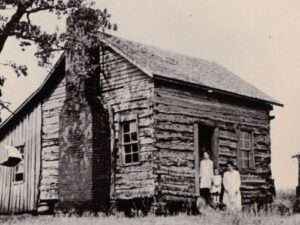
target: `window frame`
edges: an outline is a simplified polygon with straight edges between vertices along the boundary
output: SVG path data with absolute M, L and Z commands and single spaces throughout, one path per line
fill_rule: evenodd
M 19 164 L 14 167 L 13 168 L 13 172 L 12 181 L 14 185 L 25 183 L 25 173 L 26 169 L 25 164 L 25 144 L 23 144 L 19 145 L 15 146 L 15 147 L 20 153 L 22 157 L 21 162 L 20 160 Z M 24 166 L 23 167 L 23 171 L 22 173 L 23 175 L 22 180 L 16 180 L 16 175 L 21 173 L 19 173 L 17 172 L 20 165 Z M 22 152 L 19 150 L 22 149 Z
M 253 145 L 254 141 L 253 135 L 253 131 L 252 130 L 244 129 L 239 129 L 238 147 L 238 151 L 237 158 L 238 165 L 240 169 L 245 171 L 255 169 L 255 157 Z M 248 134 L 248 138 L 246 140 L 245 137 L 246 132 Z M 246 146 L 246 143 L 249 142 L 249 146 Z M 249 156 L 245 157 L 245 155 L 246 154 Z
M 126 166 L 139 165 L 141 162 L 141 158 L 140 154 L 141 154 L 140 150 L 139 131 L 138 115 L 134 115 L 134 118 L 120 121 L 120 129 L 119 134 L 120 140 L 119 147 L 121 154 L 121 164 L 122 166 Z M 124 124 L 128 123 L 130 128 L 130 123 L 134 123 L 135 121 L 136 127 L 136 133 L 137 137 L 136 141 L 130 141 L 129 143 L 125 143 L 124 140 L 124 135 L 128 133 L 129 134 L 131 134 L 129 129 L 129 132 L 125 133 L 123 131 Z M 137 152 L 138 156 L 138 161 L 136 162 L 126 163 L 126 155 L 132 154 L 131 155 L 131 156 L 134 154 L 131 149 L 131 152 L 126 154 L 125 151 L 125 146 L 128 145 L 135 145 L 133 144 L 137 144 L 137 148 L 138 148 Z

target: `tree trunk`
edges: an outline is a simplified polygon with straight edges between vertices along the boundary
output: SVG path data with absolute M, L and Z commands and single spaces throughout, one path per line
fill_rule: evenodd
M 25 13 L 27 8 L 28 8 L 32 5 L 33 1 L 31 1 L 26 3 L 19 3 L 16 10 L 15 14 L 13 14 L 10 20 L 6 24 L 1 32 L 0 37 L 0 55 L 2 51 L 7 40 L 7 39 L 11 34 L 11 33 L 15 28 L 15 27 L 19 22 Z

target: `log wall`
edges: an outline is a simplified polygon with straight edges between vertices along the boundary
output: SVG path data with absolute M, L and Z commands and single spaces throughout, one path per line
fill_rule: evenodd
M 188 197 L 192 197 L 196 195 L 195 178 L 194 133 L 194 123 L 205 123 L 214 124 L 217 130 L 215 140 L 216 152 L 218 152 L 216 158 L 221 171 L 225 172 L 225 164 L 229 159 L 237 163 L 237 151 L 238 145 L 239 129 L 244 129 L 251 130 L 253 137 L 253 143 L 255 158 L 255 168 L 240 171 L 242 180 L 242 192 L 243 204 L 251 203 L 261 197 L 265 197 L 269 194 L 268 190 L 272 187 L 273 183 L 271 178 L 270 161 L 271 156 L 270 147 L 270 141 L 269 106 L 240 100 L 236 100 L 232 97 L 225 98 L 206 91 L 192 88 L 184 88 L 184 86 L 174 84 L 163 81 L 155 81 L 155 87 L 154 108 L 156 151 L 154 157 L 156 159 L 156 173 L 158 177 L 158 187 L 157 191 L 166 199 L 180 199 Z
M 38 104 L 33 106 L 31 110 L 22 116 L 21 118 L 16 118 L 19 120 L 8 130 L 7 130 L 5 135 L 1 140 L 1 144 L 4 144 L 17 147 L 18 146 L 24 146 L 24 181 L 13 181 L 15 167 L 8 167 L 0 166 L 0 213 L 13 213 L 34 211 L 36 209 L 38 198 L 38 190 L 40 170 L 41 135 L 41 105 Z
M 47 95 L 42 101 L 42 150 L 41 157 L 42 161 L 41 168 L 41 180 L 39 190 L 40 188 L 40 200 L 58 200 L 58 171 L 59 149 L 59 117 L 65 98 L 65 79 L 59 78 L 62 79 Z
M 151 79 L 135 66 L 122 57 L 111 50 L 106 48 L 101 55 L 101 65 L 102 71 L 100 77 L 101 95 L 105 105 L 109 108 L 111 129 L 112 168 L 112 172 L 111 199 L 126 199 L 142 197 L 148 197 L 153 196 L 155 185 L 152 160 L 152 154 L 155 149 L 153 146 L 154 136 L 153 104 L 152 100 L 153 92 L 153 83 Z M 138 118 L 138 128 L 140 152 L 140 164 L 127 166 L 122 164 L 119 138 L 120 123 L 123 121 L 129 121 Z

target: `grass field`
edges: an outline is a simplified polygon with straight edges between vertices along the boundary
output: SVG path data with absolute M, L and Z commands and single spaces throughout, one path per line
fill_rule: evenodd
M 101 216 L 85 216 L 79 217 L 73 216 L 69 217 L 64 215 L 56 216 L 34 216 L 26 215 L 10 217 L 6 216 L 4 217 L 0 217 L 0 223 L 3 225 L 40 225 L 197 225 L 201 224 L 208 225 L 258 225 L 260 224 L 265 225 L 300 225 L 300 215 L 285 216 L 275 215 L 269 215 L 255 216 L 248 213 L 232 214 L 228 214 L 212 211 L 206 211 L 200 216 L 191 216 L 183 215 L 164 217 L 156 217 L 152 216 L 133 218 L 126 218 L 122 216 L 113 216 L 109 217 Z
M 4 216 L 0 216 L 0 224 L 3 225 L 75 225 L 197 225 L 240 225 L 300 225 L 300 214 L 287 213 L 286 215 L 280 215 L 279 211 L 265 212 L 260 214 L 256 214 L 252 212 L 230 213 L 215 211 L 209 208 L 202 211 L 202 216 L 188 216 L 183 214 L 175 216 L 159 217 L 155 216 L 151 216 L 130 218 L 126 218 L 121 214 L 107 217 L 101 214 L 97 216 L 86 215 L 79 217 L 73 214 L 72 216 L 61 214 L 53 216 L 38 216 L 26 215 Z M 282 191 L 277 193 L 277 198 L 274 205 L 283 205 L 289 208 L 290 212 L 292 212 L 292 206 L 294 199 L 295 201 L 294 191 Z

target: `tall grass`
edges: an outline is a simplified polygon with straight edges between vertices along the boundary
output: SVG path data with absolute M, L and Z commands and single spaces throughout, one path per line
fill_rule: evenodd
M 28 216 L 0 217 L 0 223 L 4 225 L 43 225 L 197 225 L 232 225 L 260 225 L 258 224 L 267 225 L 300 225 L 300 215 L 286 216 L 281 216 L 276 214 L 272 215 L 271 214 L 261 215 L 258 216 L 250 213 L 237 213 L 239 214 L 232 213 L 230 214 L 222 212 L 218 212 L 208 209 L 202 212 L 204 213 L 200 216 L 191 216 L 183 215 L 164 217 L 156 217 L 152 216 L 132 218 L 126 218 L 120 215 L 108 217 L 102 215 L 96 216 L 85 215 L 80 217 L 63 215 L 53 216 L 37 216 L 35 217 L 27 215 Z
M 208 208 L 202 210 L 202 216 L 188 216 L 183 214 L 175 216 L 162 217 L 152 216 L 129 218 L 124 217 L 122 213 L 112 216 L 106 216 L 102 214 L 97 215 L 97 216 L 86 214 L 80 217 L 75 215 L 59 214 L 52 216 L 35 216 L 27 215 L 5 216 L 0 216 L 0 224 L 3 225 L 76 225 L 232 225 L 300 225 L 300 214 L 296 215 L 288 214 L 283 215 L 275 210 L 257 213 L 254 211 L 235 213 L 229 213 L 221 211 L 218 211 Z M 294 190 L 286 190 L 282 191 L 278 191 L 274 206 L 283 204 L 284 206 L 288 207 L 292 213 L 292 206 L 295 199 L 295 194 Z

